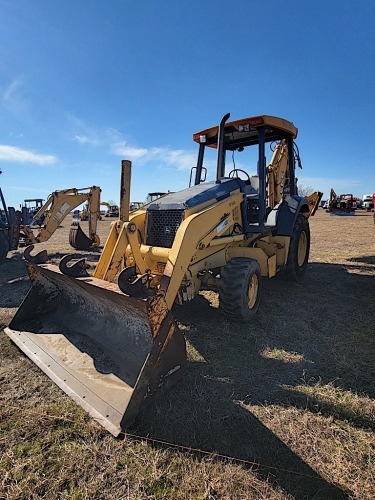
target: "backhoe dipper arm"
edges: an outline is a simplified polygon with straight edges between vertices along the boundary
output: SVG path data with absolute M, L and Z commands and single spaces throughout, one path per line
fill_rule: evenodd
M 276 145 L 270 162 L 267 168 L 267 178 L 268 198 L 267 205 L 273 209 L 281 200 L 283 196 L 284 186 L 289 183 L 288 149 L 286 141 L 282 141 Z
M 97 225 L 100 214 L 100 194 L 101 190 L 98 186 L 93 186 L 90 190 L 88 197 L 88 205 L 89 237 L 94 242 L 97 237 Z

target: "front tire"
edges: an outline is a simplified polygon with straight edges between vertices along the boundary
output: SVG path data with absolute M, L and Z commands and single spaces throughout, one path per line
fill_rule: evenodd
M 307 268 L 310 249 L 310 233 L 309 222 L 307 218 L 301 214 L 299 214 L 296 220 L 290 242 L 288 257 L 286 266 L 282 273 L 283 277 L 295 280 L 300 278 L 305 272 Z
M 255 260 L 250 258 L 238 257 L 230 260 L 222 271 L 219 292 L 219 302 L 221 311 L 228 320 L 245 323 L 249 321 L 256 313 L 258 309 L 260 300 L 261 280 L 261 273 L 259 263 Z

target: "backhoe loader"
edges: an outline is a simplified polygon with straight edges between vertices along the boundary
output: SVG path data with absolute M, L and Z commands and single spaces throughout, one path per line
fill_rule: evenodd
M 20 237 L 19 246 L 25 246 L 47 241 L 51 237 L 68 214 L 75 208 L 85 202 L 87 202 L 87 208 L 89 224 L 89 236 L 85 235 L 80 226 L 78 221 L 74 221 L 70 230 L 69 241 L 72 247 L 81 250 L 88 250 L 91 246 L 95 247 L 100 244 L 100 239 L 96 233 L 98 217 L 100 213 L 100 188 L 96 186 L 85 188 L 73 188 L 54 191 L 33 217 L 31 224 L 24 223 L 20 228 Z
M 92 276 L 88 275 L 84 261 L 65 256 L 58 265 L 27 263 L 32 287 L 6 331 L 15 343 L 52 379 L 111 433 L 117 435 L 132 424 L 137 415 L 157 396 L 180 378 L 187 366 L 185 340 L 170 311 L 175 303 L 184 304 L 205 289 L 218 290 L 221 311 L 229 321 L 249 322 L 258 309 L 261 295 L 262 280 L 280 273 L 291 279 L 301 278 L 307 268 L 310 243 L 309 218 L 312 208 L 306 199 L 296 194 L 295 166 L 302 166 L 294 140 L 298 129 L 289 121 L 276 117 L 262 115 L 229 122 L 227 113 L 219 124 L 195 133 L 192 138 L 199 146 L 197 163 L 194 169 L 194 185 L 179 192 L 170 193 L 129 214 L 131 162 L 123 160 L 119 220 L 113 222 L 100 259 Z M 256 174 L 252 175 L 234 165 L 228 167 L 227 156 L 240 155 L 243 150 L 250 147 L 257 148 Z M 205 151 L 217 151 L 217 163 L 215 180 L 208 182 L 203 181 Z M 273 143 L 271 161 L 266 163 L 266 146 Z

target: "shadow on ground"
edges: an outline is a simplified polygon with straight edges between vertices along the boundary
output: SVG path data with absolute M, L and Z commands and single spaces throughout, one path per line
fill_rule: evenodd
M 174 310 L 175 315 L 198 358 L 190 361 L 186 376 L 172 389 L 141 415 L 131 432 L 156 439 L 258 463 L 257 474 L 279 486 L 296 498 L 346 498 L 346 492 L 324 480 L 252 413 L 244 406 L 249 405 L 277 405 L 305 409 L 338 419 L 347 420 L 354 426 L 375 429 L 373 420 L 356 415 L 330 403 L 325 404 L 292 389 L 298 385 L 312 383 L 333 384 L 343 390 L 374 398 L 375 359 L 374 320 L 374 276 L 351 274 L 342 265 L 324 264 L 310 264 L 310 271 L 301 282 L 291 283 L 276 279 L 265 282 L 260 310 L 250 325 L 227 324 L 206 298 L 201 296 L 188 305 Z M 292 362 L 271 357 L 273 353 L 290 353 Z
M 130 431 L 134 434 L 219 454 L 257 464 L 252 470 L 259 476 L 282 488 L 296 498 L 346 498 L 346 493 L 319 475 L 256 416 L 246 406 L 266 407 L 271 404 L 312 410 L 337 419 L 350 420 L 351 425 L 373 429 L 374 422 L 358 415 L 347 413 L 343 408 L 317 401 L 294 390 L 299 384 L 319 381 L 323 384 L 334 384 L 341 389 L 370 398 L 375 398 L 374 380 L 375 376 L 374 295 L 374 279 L 372 262 L 367 262 L 369 274 L 360 274 L 362 269 L 359 261 L 357 272 L 352 273 L 357 264 L 350 265 L 350 273 L 344 265 L 313 263 L 302 281 L 293 283 L 276 278 L 264 283 L 260 310 L 249 325 L 230 324 L 223 319 L 216 307 L 215 294 L 201 296 L 186 306 L 174 309 L 174 314 L 182 329 L 190 346 L 190 359 L 187 375 L 140 416 Z M 29 287 L 23 261 L 16 259 L 0 269 L 0 307 L 17 307 Z

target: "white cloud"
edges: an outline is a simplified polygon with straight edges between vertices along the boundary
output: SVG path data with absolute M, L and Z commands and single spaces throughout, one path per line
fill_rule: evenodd
M 135 147 L 126 145 L 126 141 L 120 141 L 122 142 L 115 143 L 111 145 L 111 152 L 116 155 L 122 156 L 124 159 L 137 160 L 144 164 L 151 161 L 155 162 L 156 161 L 160 164 L 169 167 L 173 167 L 179 170 L 190 170 L 192 166 L 194 166 L 196 162 L 196 154 L 182 150 L 174 150 L 167 147 L 157 147 L 149 148 Z
M 5 145 L 0 145 L 0 161 L 4 161 L 24 163 L 31 163 L 42 166 L 51 164 L 56 162 L 57 158 L 52 155 L 37 154 L 31 151 L 28 151 L 17 147 Z
M 94 127 L 88 125 L 82 120 L 71 114 L 66 114 L 67 119 L 69 123 L 70 128 L 71 140 L 75 141 L 82 145 L 87 145 L 96 147 L 106 143 L 102 140 L 102 135 L 98 129 Z
M 105 132 L 88 125 L 77 117 L 68 114 L 68 118 L 75 132 L 72 139 L 84 146 L 100 146 L 109 149 L 110 153 L 123 158 L 135 161 L 139 164 L 143 165 L 149 162 L 157 162 L 161 168 L 174 168 L 178 170 L 190 170 L 196 163 L 196 153 L 182 150 L 174 150 L 167 147 L 147 147 L 130 144 L 121 132 L 114 128 L 107 128 Z
M 83 145 L 88 144 L 95 146 L 97 146 L 101 143 L 100 142 L 97 138 L 91 137 L 84 135 L 75 135 L 73 138 L 73 139 Z
M 14 99 L 22 84 L 22 79 L 20 78 L 16 78 L 5 90 L 3 93 L 3 99 L 6 101 L 10 101 Z
M 112 144 L 111 147 L 111 152 L 116 155 L 122 156 L 127 159 L 139 159 L 145 157 L 149 153 L 148 149 L 144 148 L 139 148 L 126 146 L 126 142 L 120 142 L 122 143 Z
M 24 79 L 21 77 L 17 77 L 7 86 L 3 92 L 2 96 L 3 102 L 8 109 L 14 112 L 19 113 L 24 113 L 29 110 L 31 103 L 30 99 L 25 97 L 24 88 Z
M 179 170 L 189 170 L 196 165 L 196 154 L 182 150 L 175 150 L 167 149 L 161 157 L 165 161 L 167 165 L 171 166 L 175 166 Z

